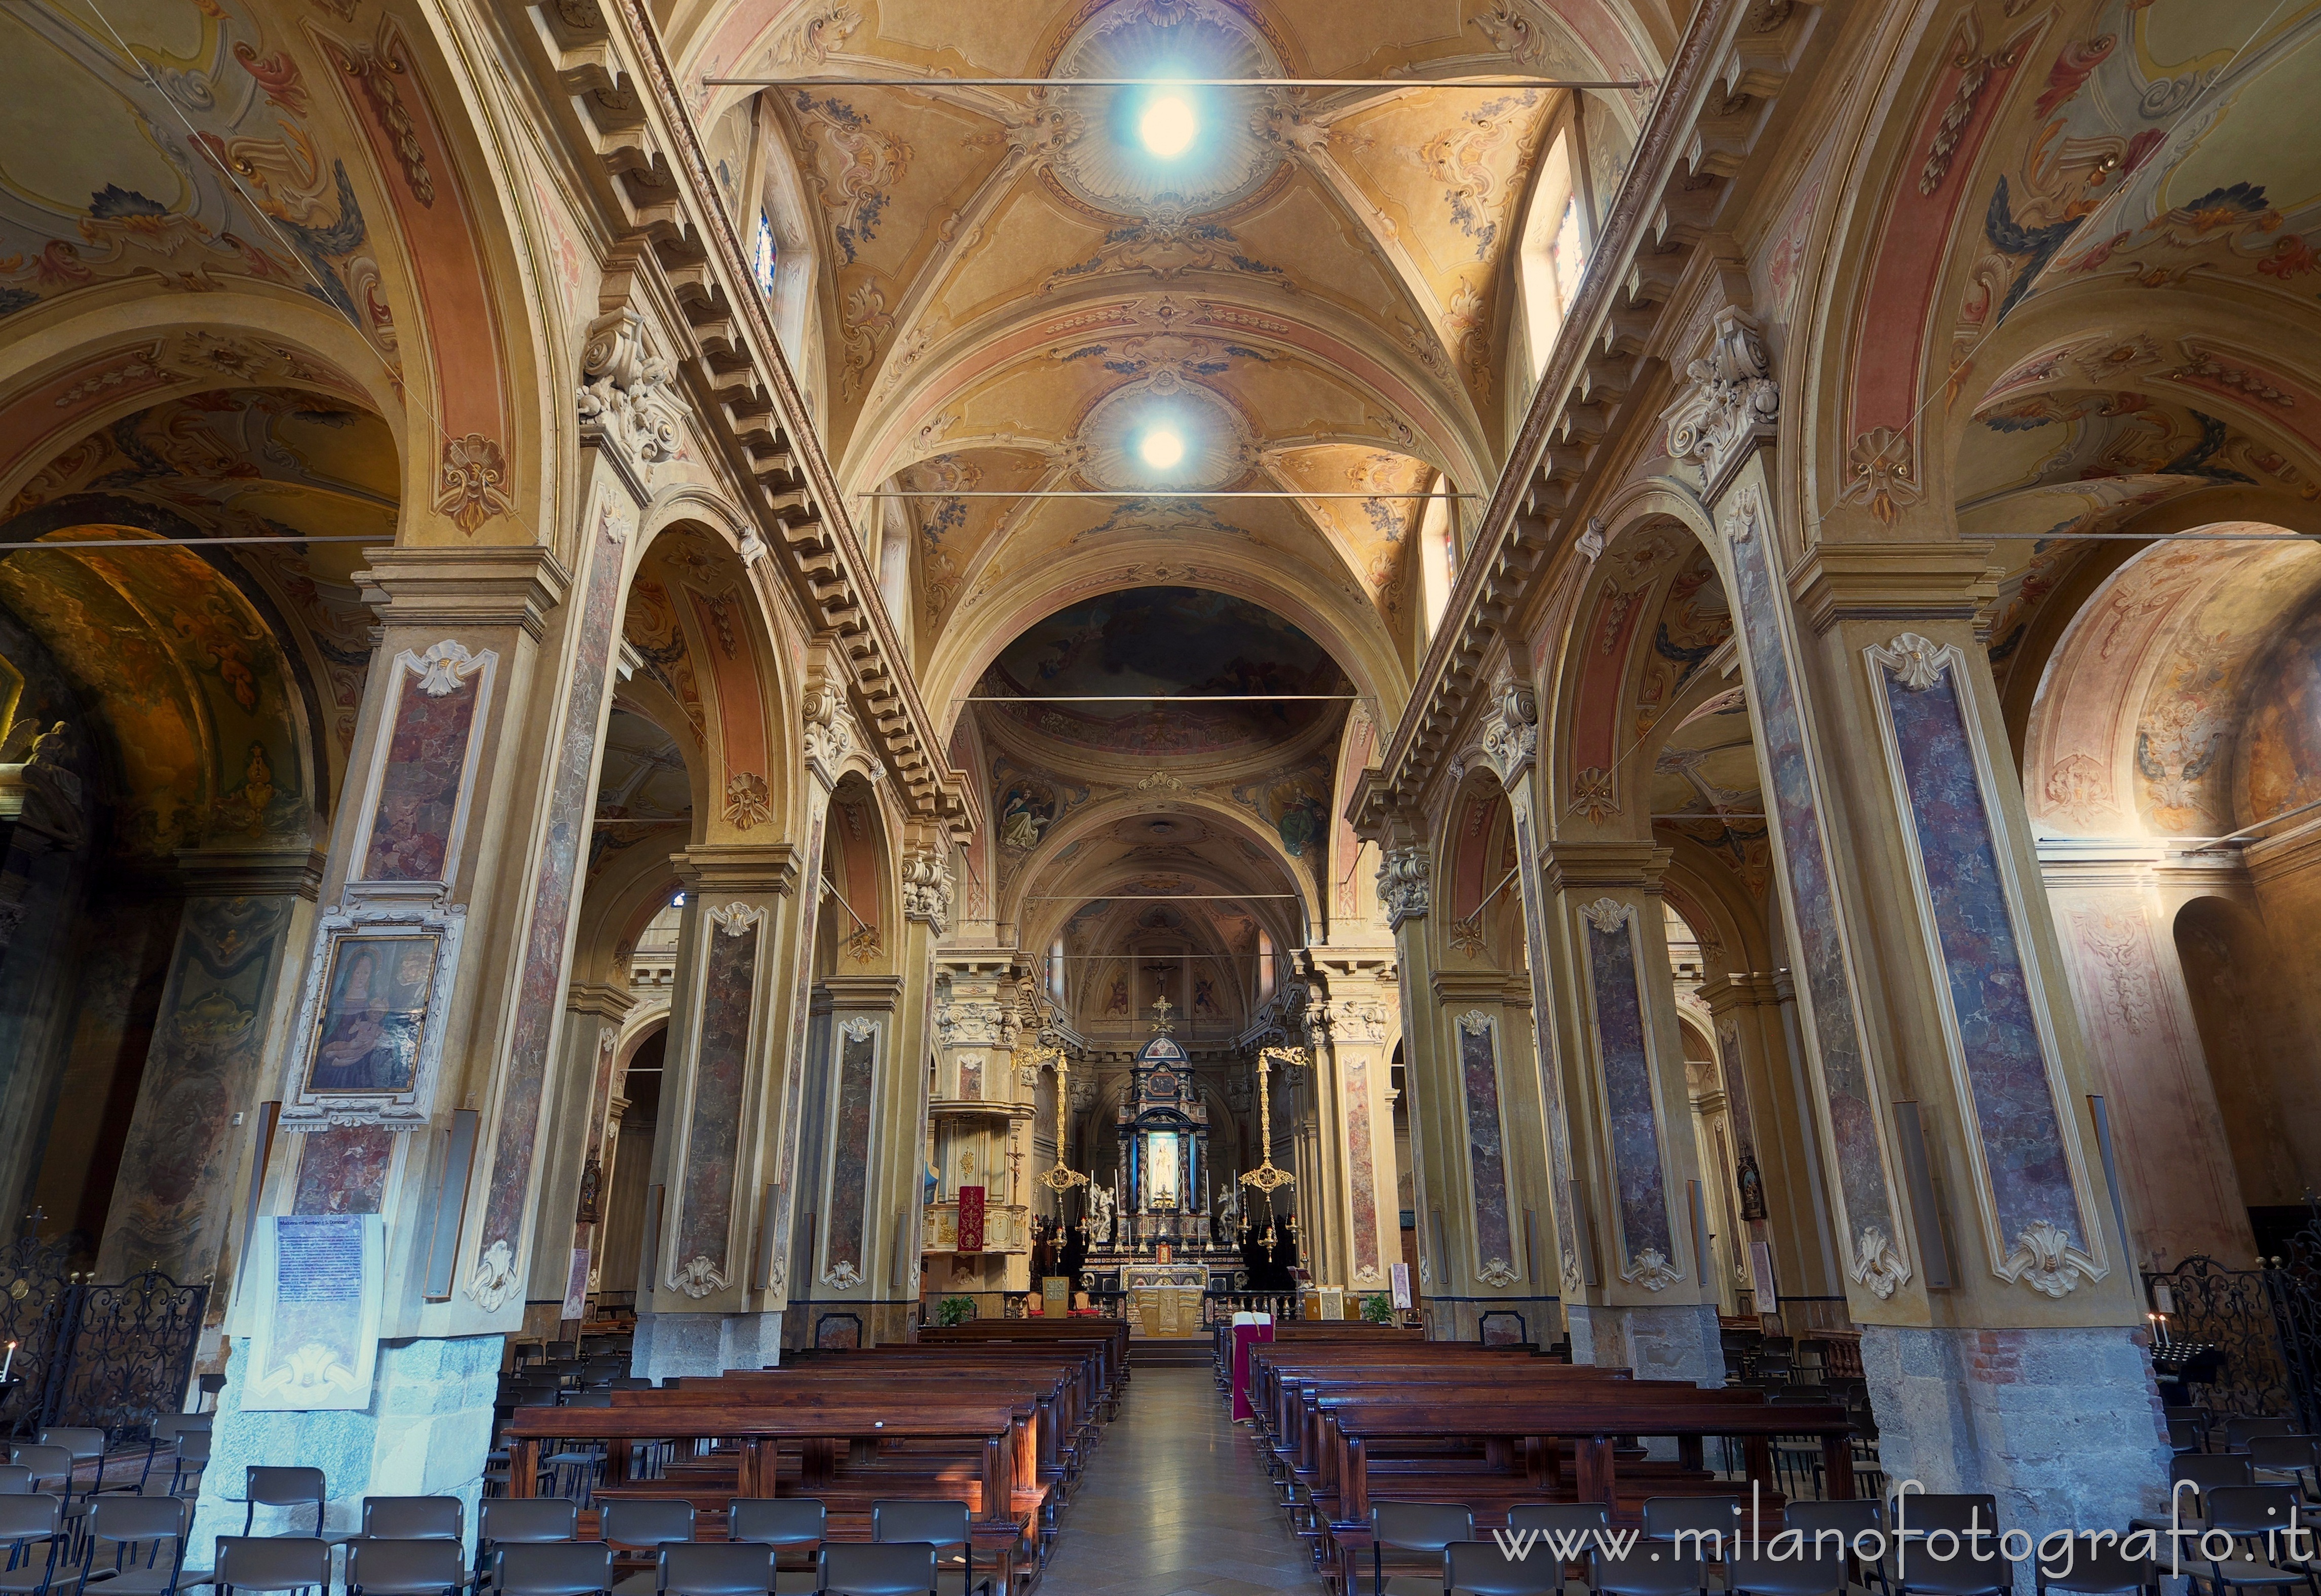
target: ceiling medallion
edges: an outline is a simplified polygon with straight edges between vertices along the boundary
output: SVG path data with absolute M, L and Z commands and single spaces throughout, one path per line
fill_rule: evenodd
M 1148 78 L 1153 87 L 1060 89 L 1053 96 L 1073 129 L 1049 166 L 1055 181 L 1076 199 L 1102 213 L 1143 217 L 1163 205 L 1197 212 L 1227 207 L 1261 188 L 1286 158 L 1283 149 L 1261 134 L 1267 91 L 1197 86 L 1171 79 L 1282 76 L 1279 57 L 1247 19 L 1218 0 L 1124 0 L 1101 11 L 1065 44 L 1050 70 L 1057 78 Z

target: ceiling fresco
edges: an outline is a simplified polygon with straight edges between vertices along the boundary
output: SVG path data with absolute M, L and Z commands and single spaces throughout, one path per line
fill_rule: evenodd
M 1289 622 L 1247 600 L 1197 589 L 1153 586 L 1109 594 L 1056 613 L 1017 636 L 988 670 L 978 690 L 1019 701 L 991 706 L 997 716 L 1062 748 L 1123 755 L 1213 756 L 1286 743 L 1344 710 L 1342 703 L 1238 703 L 1196 709 L 1170 700 L 1226 694 L 1343 694 L 1349 689 L 1343 672 L 1322 645 Z M 1115 695 L 1145 697 L 1148 702 L 1038 704 L 1035 700 Z

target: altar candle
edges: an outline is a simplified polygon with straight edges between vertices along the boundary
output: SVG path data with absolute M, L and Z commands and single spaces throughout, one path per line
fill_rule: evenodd
M 0 1361 L 0 1381 L 5 1381 L 13 1366 L 13 1360 L 18 1343 L 12 1341 L 6 1345 L 6 1353 L 5 1361 Z

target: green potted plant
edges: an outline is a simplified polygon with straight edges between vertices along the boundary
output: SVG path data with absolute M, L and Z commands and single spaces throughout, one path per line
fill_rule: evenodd
M 1382 1325 L 1391 1324 L 1394 1319 L 1394 1310 L 1388 1296 L 1384 1293 L 1371 1293 L 1361 1298 L 1360 1307 L 1361 1318 L 1366 1322 Z
M 972 1300 L 964 1296 L 948 1296 L 941 1300 L 938 1310 L 938 1325 L 947 1327 L 967 1323 L 975 1318 L 975 1305 Z

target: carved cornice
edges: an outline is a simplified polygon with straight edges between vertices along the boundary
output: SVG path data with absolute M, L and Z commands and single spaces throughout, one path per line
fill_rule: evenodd
M 1818 634 L 1842 620 L 1976 620 L 1995 601 L 2000 572 L 1992 567 L 1989 542 L 1817 544 L 1800 559 L 1789 579 L 1798 616 Z
M 796 889 L 799 870 L 795 845 L 787 842 L 763 844 L 693 846 L 672 857 L 672 862 L 687 890 L 697 895 L 743 893 L 793 895 Z
M 1624 887 L 1657 894 L 1672 858 L 1672 849 L 1644 842 L 1577 843 L 1557 841 L 1548 844 L 1541 872 L 1550 892 Z
M 782 586 L 817 636 L 833 640 L 845 664 L 847 694 L 860 705 L 866 734 L 913 817 L 962 823 L 971 800 L 942 757 L 938 725 L 918 698 L 908 659 L 851 524 L 838 484 L 750 269 L 749 256 L 723 209 L 705 154 L 646 7 L 635 0 L 550 0 L 528 8 L 512 32 L 531 58 L 542 89 L 532 103 L 564 150 L 594 153 L 576 165 L 588 223 L 600 229 L 642 281 L 629 297 L 670 306 L 669 360 L 705 435 L 741 488 L 755 528 L 742 552 L 758 581 Z
M 317 901 L 327 857 L 321 852 L 301 844 L 287 848 L 238 850 L 205 848 L 179 850 L 174 855 L 177 893 L 187 897 L 237 897 L 296 896 L 311 902 Z
M 353 574 L 361 596 L 387 628 L 423 628 L 432 631 L 518 626 L 536 642 L 545 635 L 547 618 L 566 597 L 571 575 L 545 547 L 498 545 L 470 547 L 418 545 L 383 547 L 368 551 L 369 565 Z
M 1639 400 L 1652 391 L 1662 316 L 1703 242 L 1720 223 L 1736 175 L 1752 154 L 1816 23 L 1815 6 L 1754 0 L 1707 0 L 1693 14 L 1670 67 L 1512 450 L 1380 764 L 1381 780 L 1360 791 L 1356 824 L 1374 832 L 1395 809 L 1415 807 L 1440 763 L 1466 741 L 1461 730 L 1483 685 L 1482 668 L 1551 559 L 1571 549 L 1583 534 L 1586 503 L 1598 479 L 1625 456 L 1627 426 L 1644 418 Z

